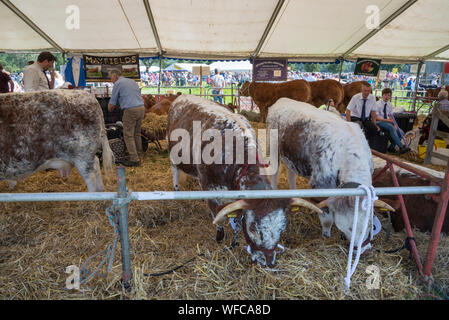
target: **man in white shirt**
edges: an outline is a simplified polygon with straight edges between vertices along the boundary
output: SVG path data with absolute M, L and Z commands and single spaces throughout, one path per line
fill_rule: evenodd
M 404 145 L 400 138 L 403 133 L 400 128 L 397 127 L 393 118 L 393 107 L 390 101 L 392 95 L 392 91 L 389 87 L 382 90 L 382 100 L 377 101 L 376 106 L 376 122 L 377 126 L 383 130 L 388 132 L 390 136 L 390 140 L 391 144 L 388 150 L 390 152 L 395 152 L 395 147 L 398 146 L 399 148 L 399 155 L 411 151 L 408 147 Z
M 49 52 L 42 52 L 38 57 L 37 61 L 30 65 L 25 68 L 23 80 L 24 84 L 24 92 L 32 91 L 36 91 L 52 89 L 54 88 L 55 78 L 55 74 L 53 65 L 56 60 L 55 56 Z M 45 73 L 48 69 L 50 73 L 51 79 L 50 81 Z
M 375 97 L 371 93 L 371 86 L 369 85 L 363 84 L 361 93 L 359 93 L 353 96 L 348 105 L 346 111 L 346 118 L 348 122 L 357 122 L 362 128 L 365 132 L 365 136 L 370 136 L 374 134 L 381 129 L 376 126 L 376 101 Z
M 225 85 L 225 81 L 223 76 L 218 72 L 218 69 L 215 69 L 215 74 L 212 78 L 212 94 L 216 96 L 214 96 L 214 100 L 222 104 L 223 104 L 223 99 L 222 95 L 223 93 L 223 89 Z

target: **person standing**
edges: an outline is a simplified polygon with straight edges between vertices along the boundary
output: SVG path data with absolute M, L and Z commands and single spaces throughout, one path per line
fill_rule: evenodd
M 376 102 L 376 125 L 383 130 L 388 132 L 390 136 L 390 140 L 391 144 L 388 150 L 390 152 L 394 152 L 397 145 L 399 148 L 399 155 L 411 151 L 408 147 L 404 145 L 400 138 L 403 133 L 400 128 L 397 127 L 393 118 L 393 107 L 390 101 L 392 96 L 392 91 L 389 87 L 382 90 L 382 99 Z
M 215 74 L 212 78 L 212 93 L 214 96 L 214 101 L 218 102 L 222 104 L 223 104 L 223 99 L 222 95 L 223 93 L 222 91 L 224 87 L 225 83 L 224 77 L 218 72 L 218 69 L 215 69 Z
M 4 71 L 3 70 L 3 66 L 0 62 L 0 93 L 3 93 L 14 92 L 14 83 L 10 76 Z
M 46 90 L 54 88 L 55 79 L 54 62 L 56 61 L 56 57 L 49 52 L 42 52 L 38 57 L 37 61 L 32 64 L 27 66 L 24 71 L 24 76 L 23 80 L 24 84 L 24 92 L 33 91 Z M 45 71 L 49 71 L 51 79 L 49 80 L 45 72 Z
M 120 107 L 123 111 L 123 115 L 122 119 L 123 125 L 123 131 L 125 143 L 129 156 L 127 159 L 118 159 L 118 162 L 126 166 L 140 166 L 140 161 L 139 156 L 142 156 L 143 153 L 141 135 L 141 122 L 145 115 L 144 101 L 143 100 L 140 89 L 134 80 L 122 77 L 120 70 L 111 70 L 109 73 L 110 80 L 114 84 L 110 100 L 108 106 L 108 111 L 111 112 L 116 108 Z

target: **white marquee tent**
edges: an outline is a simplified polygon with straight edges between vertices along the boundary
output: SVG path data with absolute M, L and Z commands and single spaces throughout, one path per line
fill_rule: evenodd
M 224 71 L 243 72 L 247 72 L 252 70 L 252 66 L 251 62 L 247 60 L 242 60 L 244 61 L 220 61 L 214 62 L 210 64 L 210 68 L 212 71 L 216 69 L 220 71 Z
M 183 58 L 232 59 L 247 59 L 251 57 L 286 57 L 293 61 L 333 61 L 338 58 L 354 59 L 361 56 L 380 57 L 385 62 L 414 62 L 424 60 L 449 60 L 449 0 L 214 0 L 0 0 L 0 51 L 6 52 L 56 50 L 68 53 L 128 53 L 137 52 L 144 56 L 153 56 L 161 54 L 166 57 Z
M 207 64 L 189 63 L 174 63 L 169 66 L 166 68 L 162 70 L 165 71 L 185 71 L 192 72 L 192 68 L 195 66 L 207 66 Z

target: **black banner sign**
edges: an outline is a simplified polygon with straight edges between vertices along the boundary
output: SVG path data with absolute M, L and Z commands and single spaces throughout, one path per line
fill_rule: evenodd
M 360 58 L 357 59 L 357 60 L 355 69 L 354 74 L 357 75 L 373 76 L 377 76 L 380 68 L 381 63 L 380 59 Z
M 109 71 L 114 70 L 119 70 L 122 76 L 136 80 L 140 80 L 139 61 L 139 55 L 135 55 L 119 56 L 111 56 L 107 57 L 103 56 L 99 56 L 83 55 L 84 63 L 84 69 L 86 81 L 91 82 L 110 82 Z

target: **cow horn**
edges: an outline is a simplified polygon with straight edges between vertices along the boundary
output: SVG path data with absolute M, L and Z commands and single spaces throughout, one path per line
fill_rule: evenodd
M 224 220 L 227 215 L 235 211 L 248 208 L 248 203 L 244 200 L 239 200 L 229 204 L 220 210 L 216 216 L 213 221 L 213 224 L 218 224 Z
M 322 210 L 318 207 L 310 202 L 300 198 L 292 198 L 290 202 L 290 204 L 293 208 L 293 206 L 304 207 L 316 212 L 317 213 L 322 213 Z
M 388 210 L 388 211 L 395 212 L 395 209 L 385 202 L 381 200 L 375 200 L 374 205 L 374 207 L 384 208 Z
M 327 204 L 327 200 L 328 199 L 324 200 L 317 204 L 317 207 L 320 208 L 320 209 L 328 206 Z

